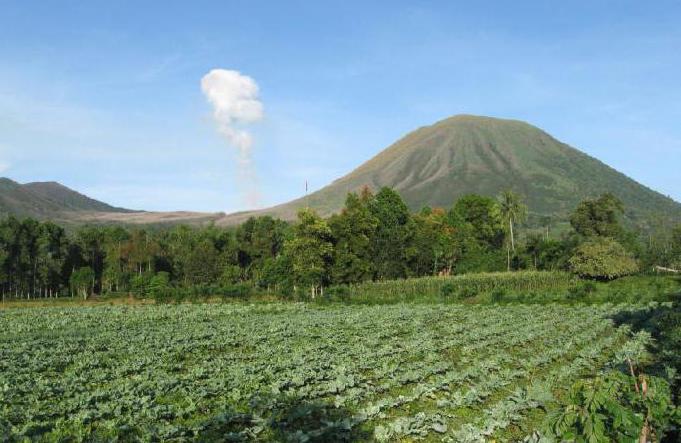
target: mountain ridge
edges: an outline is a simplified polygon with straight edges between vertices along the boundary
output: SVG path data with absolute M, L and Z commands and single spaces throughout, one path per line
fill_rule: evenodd
M 462 114 L 450 117 L 412 131 L 349 173 L 310 195 L 251 214 L 265 213 L 291 219 L 298 207 L 306 206 L 316 209 L 323 215 L 329 215 L 341 209 L 347 192 L 360 190 L 364 184 L 375 190 L 383 186 L 392 187 L 399 192 L 414 212 L 424 206 L 450 207 L 460 196 L 470 193 L 494 196 L 509 188 L 525 196 L 531 212 L 565 218 L 582 199 L 595 197 L 604 192 L 611 192 L 623 200 L 629 218 L 638 225 L 658 213 L 681 218 L 681 204 L 637 182 L 597 159 L 556 139 L 546 132 L 524 121 Z
M 524 121 L 463 114 L 449 117 L 410 132 L 345 175 L 309 195 L 265 209 L 227 214 L 180 211 L 172 212 L 148 212 L 117 208 L 74 191 L 56 182 L 33 182 L 22 185 L 7 178 L 0 179 L 0 213 L 78 223 L 165 224 L 178 223 L 232 225 L 240 223 L 252 216 L 269 215 L 292 221 L 301 207 L 310 207 L 326 217 L 342 209 L 347 193 L 359 191 L 366 185 L 375 190 L 387 185 L 399 192 L 411 210 L 416 211 L 425 206 L 449 207 L 462 195 L 473 193 L 494 197 L 504 190 L 510 189 L 524 197 L 531 213 L 538 216 L 545 215 L 564 220 L 581 200 L 610 192 L 623 201 L 629 222 L 642 227 L 649 226 L 653 218 L 661 216 L 681 221 L 681 204 L 639 183 L 597 159 L 556 139 L 546 132 Z

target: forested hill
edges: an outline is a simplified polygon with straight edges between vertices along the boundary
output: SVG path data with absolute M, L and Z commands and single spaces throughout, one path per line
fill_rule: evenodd
M 312 207 L 325 216 L 336 212 L 342 207 L 346 194 L 367 185 L 374 189 L 384 186 L 393 188 L 399 192 L 413 211 L 425 206 L 438 207 L 450 207 L 456 199 L 465 194 L 474 193 L 487 196 L 496 196 L 503 190 L 510 189 L 524 196 L 531 213 L 564 217 L 582 200 L 609 192 L 621 199 L 627 209 L 627 218 L 636 224 L 644 226 L 657 217 L 681 219 L 681 204 L 642 185 L 598 160 L 554 138 L 540 129 L 522 121 L 465 115 L 458 115 L 411 132 L 350 173 L 309 196 L 263 211 L 284 218 L 292 218 L 299 207 Z
M 11 214 L 22 217 L 28 216 L 40 219 L 54 218 L 61 219 L 68 213 L 93 211 L 98 212 L 125 213 L 132 212 L 128 210 L 115 207 L 88 197 L 58 183 L 54 182 L 38 182 L 21 184 L 7 178 L 0 178 L 0 214 L 4 215 Z

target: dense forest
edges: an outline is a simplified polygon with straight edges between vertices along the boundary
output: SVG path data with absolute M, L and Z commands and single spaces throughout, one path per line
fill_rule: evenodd
M 293 225 L 268 216 L 252 218 L 235 228 L 173 226 L 169 228 L 129 228 L 118 226 L 88 226 L 69 232 L 54 223 L 8 217 L 0 222 L 0 279 L 3 298 L 29 298 L 71 295 L 86 297 L 93 293 L 128 292 L 141 295 L 152 295 L 168 290 L 237 293 L 254 289 L 284 295 L 315 296 L 331 285 L 426 276 L 523 269 L 568 270 L 587 278 L 610 279 L 659 266 L 678 269 L 681 258 L 681 224 L 643 233 L 625 229 L 618 219 L 623 211 L 622 203 L 609 194 L 580 203 L 570 218 L 571 229 L 557 237 L 551 234 L 551 218 L 543 218 L 543 227 L 530 229 L 522 225 L 529 211 L 520 196 L 508 190 L 495 199 L 476 195 L 464 196 L 447 209 L 427 208 L 412 214 L 398 193 L 386 187 L 374 195 L 368 189 L 347 195 L 344 210 L 324 220 L 312 210 L 302 209 Z

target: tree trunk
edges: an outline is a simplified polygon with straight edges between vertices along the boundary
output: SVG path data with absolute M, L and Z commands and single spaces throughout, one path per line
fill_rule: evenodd
M 510 272 L 511 268 L 510 267 L 510 248 L 507 242 L 507 272 Z
M 510 233 L 511 241 L 511 247 L 513 252 L 515 253 L 514 238 L 513 225 L 512 218 L 509 218 Z

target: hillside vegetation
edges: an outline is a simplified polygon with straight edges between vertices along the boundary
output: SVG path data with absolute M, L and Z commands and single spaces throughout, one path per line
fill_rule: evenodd
M 63 219 L 71 213 L 103 212 L 120 213 L 128 213 L 132 211 L 121 208 L 114 207 L 105 203 L 95 200 L 55 182 L 37 182 L 21 184 L 7 178 L 0 178 L 0 215 L 13 215 L 21 217 L 33 217 L 41 219 Z
M 522 121 L 465 115 L 458 115 L 411 132 L 344 177 L 308 196 L 263 212 L 291 219 L 300 207 L 311 207 L 324 216 L 337 212 L 342 208 L 347 192 L 356 192 L 366 185 L 375 190 L 385 186 L 395 189 L 400 193 L 411 210 L 418 210 L 425 206 L 436 207 L 448 207 L 461 196 L 471 193 L 494 197 L 508 188 L 525 196 L 528 204 L 534 214 L 550 215 L 566 220 L 569 212 L 582 200 L 610 191 L 626 205 L 628 218 L 637 225 L 649 225 L 656 216 L 681 219 L 681 204 L 642 185 L 598 160 L 557 140 L 542 130 Z

